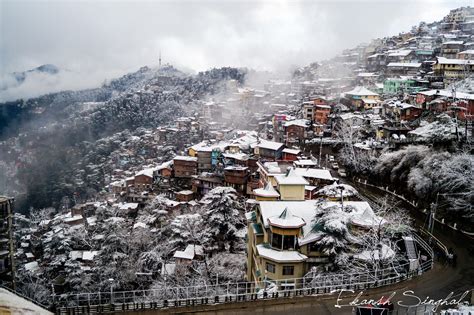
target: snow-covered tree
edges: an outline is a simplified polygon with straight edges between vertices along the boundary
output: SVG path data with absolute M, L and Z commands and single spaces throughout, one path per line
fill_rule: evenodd
M 204 196 L 201 201 L 204 205 L 203 210 L 203 219 L 204 225 L 202 230 L 203 234 L 203 243 L 206 244 L 206 249 L 210 251 L 227 249 L 233 251 L 238 240 L 237 232 L 245 226 L 244 213 L 244 209 L 242 204 L 239 200 L 235 189 L 228 187 L 217 187 Z
M 351 232 L 349 228 L 350 219 L 347 213 L 351 211 L 347 205 L 344 209 L 340 204 L 325 208 L 324 204 L 317 204 L 316 215 L 312 223 L 314 232 L 323 234 L 316 242 L 323 254 L 327 255 L 334 261 L 336 265 L 341 266 L 348 260 L 348 253 L 350 253 L 352 244 L 357 243 L 359 240 Z

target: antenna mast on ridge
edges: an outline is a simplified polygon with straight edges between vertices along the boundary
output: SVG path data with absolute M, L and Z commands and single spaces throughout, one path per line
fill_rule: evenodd
M 161 68 L 161 49 L 159 52 L 159 68 Z

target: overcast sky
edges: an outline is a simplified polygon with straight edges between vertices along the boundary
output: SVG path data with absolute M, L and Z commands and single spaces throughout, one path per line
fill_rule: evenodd
M 26 70 L 49 62 L 74 73 L 87 74 L 88 79 L 80 84 L 91 85 L 137 69 L 144 65 L 157 65 L 159 49 L 162 51 L 162 59 L 179 67 L 196 71 L 219 66 L 242 66 L 271 70 L 286 68 L 290 65 L 302 65 L 331 56 L 345 48 L 349 48 L 374 38 L 397 34 L 422 21 L 430 22 L 441 19 L 453 8 L 469 5 L 472 1 L 417 1 L 413 0 L 395 1 L 374 0 L 370 1 L 229 1 L 222 0 L 208 1 L 80 1 L 76 0 L 46 1 L 0 0 L 1 27 L 0 32 L 0 74 Z

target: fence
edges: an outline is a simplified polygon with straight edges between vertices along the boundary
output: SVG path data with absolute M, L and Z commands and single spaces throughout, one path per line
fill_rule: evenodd
M 54 302 L 58 314 L 81 313 L 102 313 L 144 309 L 157 309 L 174 307 L 191 306 L 282 298 L 289 298 L 298 296 L 319 295 L 330 294 L 341 289 L 348 290 L 364 290 L 394 284 L 411 278 L 429 270 L 433 267 L 433 252 L 430 246 L 416 234 L 415 239 L 426 254 L 427 259 L 421 263 L 416 270 L 410 270 L 409 263 L 369 272 L 330 274 L 309 276 L 293 279 L 264 281 L 263 283 L 245 282 L 236 283 L 208 284 L 186 287 L 164 287 L 160 289 L 148 290 L 86 293 L 60 296 L 54 296 Z

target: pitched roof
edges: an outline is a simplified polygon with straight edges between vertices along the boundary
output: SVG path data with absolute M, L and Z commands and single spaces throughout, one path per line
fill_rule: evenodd
M 253 189 L 254 195 L 262 197 L 280 197 L 280 195 L 274 188 L 271 184 L 272 183 L 267 183 L 267 185 L 263 188 Z
M 347 95 L 362 96 L 376 96 L 380 95 L 374 92 L 373 92 L 362 86 L 357 86 L 352 90 L 348 92 L 344 93 Z
M 296 173 L 296 169 L 292 168 L 290 168 L 285 175 L 276 175 L 275 178 L 278 184 L 283 185 L 308 185 L 309 183 L 301 176 Z
M 281 213 L 280 215 L 268 218 L 268 221 L 270 225 L 282 228 L 299 228 L 307 224 L 306 223 L 302 218 L 293 215 L 289 209 L 285 208 Z

